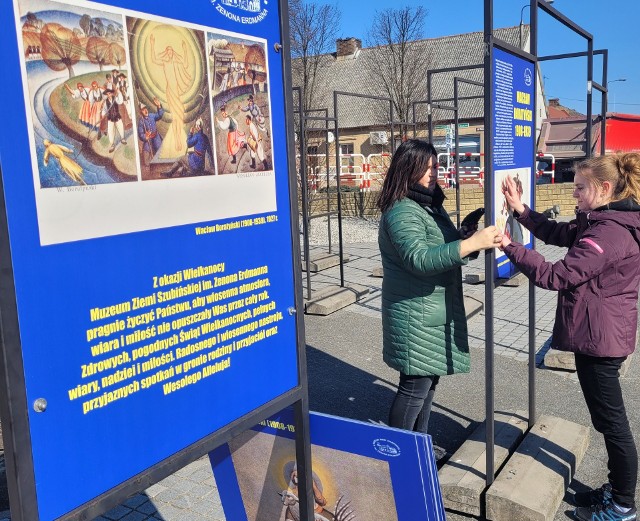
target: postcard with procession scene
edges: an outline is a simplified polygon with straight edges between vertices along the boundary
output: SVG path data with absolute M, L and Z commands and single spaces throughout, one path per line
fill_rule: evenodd
M 225 174 L 266 171 L 273 170 L 270 111 L 265 43 L 216 33 L 208 33 L 208 59 L 210 74 L 210 89 L 213 99 L 218 174 Z

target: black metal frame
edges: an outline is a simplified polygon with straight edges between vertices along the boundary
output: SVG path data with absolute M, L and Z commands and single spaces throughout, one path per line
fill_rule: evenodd
M 287 131 L 287 150 L 289 174 L 289 192 L 291 219 L 291 231 L 294 277 L 296 325 L 297 337 L 298 385 L 267 403 L 98 496 L 59 518 L 61 520 L 89 520 L 116 506 L 132 495 L 154 484 L 286 407 L 294 406 L 295 437 L 299 484 L 301 520 L 313 521 L 313 495 L 311 475 L 311 454 L 308 389 L 301 277 L 301 266 L 297 219 L 298 212 L 294 136 L 292 121 L 292 84 L 290 62 L 288 0 L 278 0 L 280 11 L 279 23 L 282 39 L 283 65 L 282 69 L 285 105 L 285 120 Z M 0 339 L 2 343 L 0 354 L 0 408 L 5 446 L 6 470 L 12 519 L 16 521 L 33 521 L 39 519 L 29 425 L 28 410 L 18 315 L 5 200 L 4 184 L 0 168 L 0 249 L 3 253 L 0 257 Z
M 493 162 L 493 141 L 491 119 L 493 112 L 493 64 L 494 48 L 497 47 L 533 63 L 536 73 L 533 107 L 533 114 L 537 115 L 538 71 L 537 43 L 538 13 L 539 8 L 587 40 L 587 53 L 588 58 L 587 75 L 587 122 L 586 137 L 588 158 L 591 148 L 593 65 L 593 36 L 566 17 L 544 0 L 533 0 L 530 4 L 530 52 L 525 51 L 493 36 L 493 0 L 484 0 L 484 36 L 485 130 L 485 226 L 495 222 L 493 188 L 494 181 Z M 491 485 L 495 477 L 494 460 L 494 410 L 495 404 L 494 389 L 495 385 L 494 362 L 494 334 L 493 323 L 494 319 L 495 253 L 493 249 L 485 252 L 485 369 L 486 373 L 485 388 L 486 424 L 486 485 Z M 529 429 L 536 423 L 535 351 L 535 286 L 529 281 L 529 360 L 528 364 L 529 396 Z M 606 80 L 604 88 L 596 83 L 595 87 L 604 92 L 606 106 Z M 535 208 L 535 190 L 532 190 L 532 203 Z M 532 247 L 535 247 L 535 240 L 532 236 Z
M 601 92 L 603 96 L 602 100 L 601 115 L 602 120 L 601 127 L 601 141 L 600 154 L 604 156 L 606 149 L 606 116 L 608 108 L 608 49 L 599 49 L 591 51 L 593 55 L 603 55 L 602 74 L 602 85 L 592 81 L 591 85 L 597 90 Z M 589 51 L 583 52 L 568 53 L 556 55 L 550 55 L 542 57 L 538 57 L 538 61 L 546 61 L 589 56 Z M 589 131 L 585 130 L 585 156 L 590 158 L 591 154 L 591 128 L 589 125 Z M 587 122 L 591 121 L 591 117 L 587 116 Z
M 428 128 L 429 132 L 428 136 L 429 142 L 433 142 L 433 125 L 432 104 L 436 102 L 443 102 L 454 101 L 457 107 L 459 101 L 467 99 L 476 99 L 476 96 L 468 97 L 459 97 L 456 102 L 455 98 L 450 98 L 435 100 L 433 100 L 431 95 L 432 91 L 432 75 L 450 72 L 460 72 L 468 70 L 474 70 L 483 68 L 483 63 L 474 65 L 451 67 L 442 68 L 429 70 L 427 74 L 427 98 L 426 102 L 428 105 Z M 444 108 L 439 106 L 435 108 Z M 420 104 L 424 102 L 416 102 Z
M 341 179 L 341 159 L 339 113 L 339 103 L 340 97 L 351 97 L 362 98 L 375 101 L 384 101 L 389 103 L 389 121 L 391 136 L 391 149 L 395 151 L 395 126 L 400 126 L 401 129 L 407 126 L 413 126 L 415 134 L 415 123 L 393 121 L 393 104 L 391 98 L 340 91 L 333 91 L 333 117 L 329 117 L 327 109 L 311 109 L 305 112 L 302 107 L 303 92 L 300 86 L 292 88 L 293 92 L 297 92 L 299 101 L 298 108 L 294 108 L 293 112 L 298 114 L 300 157 L 300 169 L 302 213 L 303 252 L 306 274 L 307 299 L 312 299 L 312 289 L 310 263 L 309 226 L 312 218 L 328 217 L 329 253 L 331 253 L 331 217 L 337 214 L 338 224 L 338 236 L 340 287 L 345 287 L 344 268 L 344 247 L 342 225 L 342 203 L 340 195 Z M 328 133 L 330 124 L 333 124 L 335 151 L 336 185 L 337 195 L 337 211 L 332 211 L 330 205 L 330 194 L 327 188 L 327 211 L 311 215 L 308 192 L 308 178 L 306 134 L 308 130 Z M 306 123 L 312 121 L 324 122 L 324 128 L 309 128 Z M 327 146 L 326 172 L 328 189 L 330 175 L 329 154 Z M 324 117 L 318 116 L 309 116 L 309 112 L 325 112 Z
M 456 176 L 455 180 L 456 200 L 456 210 L 449 213 L 449 216 L 456 215 L 456 225 L 460 228 L 460 155 L 458 151 L 460 147 L 460 136 L 458 131 L 460 104 L 460 100 L 467 100 L 484 98 L 484 96 L 459 96 L 458 91 L 458 82 L 484 87 L 483 83 L 456 76 L 453 77 L 453 98 L 445 98 L 429 101 L 431 98 L 431 73 L 444 72 L 440 69 L 435 69 L 428 72 L 427 101 L 414 101 L 412 105 L 413 121 L 417 126 L 416 117 L 416 106 L 422 104 L 427 103 L 428 109 L 428 121 L 429 142 L 433 144 L 433 109 L 448 110 L 453 111 L 453 118 L 456 131 L 455 142 L 455 168 Z M 455 67 L 451 69 L 467 70 L 476 69 L 482 66 L 461 67 L 461 68 Z M 445 105 L 440 102 L 453 101 L 453 105 Z M 414 130 L 414 138 L 416 134 Z
M 344 271 L 343 252 L 342 229 L 342 212 L 340 188 L 341 160 L 339 122 L 339 97 L 353 97 L 379 101 L 388 101 L 390 106 L 389 115 L 389 120 L 391 135 L 391 150 L 395 151 L 395 138 L 393 114 L 393 104 L 391 98 L 374 96 L 356 93 L 352 93 L 343 91 L 333 91 L 334 115 L 335 126 L 336 160 L 337 196 L 338 221 L 340 256 L 340 274 L 341 286 L 344 287 Z
M 484 87 L 482 83 L 456 76 L 453 77 L 454 89 L 454 98 L 448 98 L 432 99 L 432 76 L 436 74 L 450 72 L 461 72 L 467 70 L 474 70 L 482 68 L 485 65 L 479 64 L 480 65 L 461 66 L 436 69 L 429 70 L 427 74 L 427 100 L 414 102 L 413 101 L 412 108 L 414 123 L 416 125 L 416 106 L 420 104 L 427 104 L 428 108 L 427 120 L 428 134 L 428 141 L 433 144 L 433 109 L 449 110 L 454 112 L 455 137 L 455 170 L 456 208 L 455 212 L 451 212 L 449 215 L 455 215 L 458 228 L 461 222 L 460 197 L 459 154 L 459 133 L 458 129 L 459 121 L 459 106 L 461 100 L 483 99 L 485 95 L 463 96 L 459 96 L 458 82 Z M 454 101 L 454 106 L 445 105 L 441 103 Z
M 303 253 L 306 275 L 307 300 L 311 300 L 312 296 L 310 249 L 309 236 L 309 228 L 311 220 L 315 218 L 327 217 L 327 225 L 329 253 L 332 253 L 331 222 L 331 216 L 338 215 L 339 225 L 339 240 L 341 283 L 341 287 L 344 287 L 341 220 L 341 206 L 340 199 L 338 196 L 338 212 L 331 211 L 330 193 L 329 189 L 330 181 L 329 148 L 326 146 L 326 158 L 325 162 L 327 181 L 327 195 L 326 200 L 327 208 L 326 212 L 312 214 L 309 202 L 309 185 L 308 180 L 306 135 L 308 130 L 330 133 L 329 124 L 334 122 L 334 133 L 336 129 L 336 123 L 334 118 L 328 116 L 328 109 L 312 109 L 305 112 L 302 107 L 303 93 L 302 87 L 293 87 L 292 91 L 298 93 L 298 108 L 294 108 L 293 112 L 298 114 L 300 157 L 300 173 L 301 192 L 303 231 Z M 307 121 L 320 121 L 325 123 L 324 128 L 307 128 Z M 308 112 L 325 112 L 325 117 L 308 116 Z M 337 176 L 338 190 L 339 194 L 339 176 Z
M 460 197 L 459 193 L 460 189 L 460 181 L 459 177 L 460 167 L 459 161 L 460 157 L 460 153 L 458 151 L 460 147 L 459 138 L 459 87 L 459 83 L 477 86 L 484 88 L 484 84 L 479 82 L 455 76 L 454 79 L 454 102 L 456 107 L 454 125 L 456 130 L 455 135 L 455 160 L 456 182 L 456 206 L 457 226 L 460 227 Z M 484 98 L 484 94 L 483 96 L 468 96 L 464 99 L 475 99 Z

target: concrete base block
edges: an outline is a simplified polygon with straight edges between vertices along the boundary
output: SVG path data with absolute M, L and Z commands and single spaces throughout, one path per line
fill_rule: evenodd
M 558 369 L 568 371 L 576 371 L 575 358 L 574 354 L 570 352 L 560 351 L 551 348 L 545 355 L 544 360 L 544 367 L 552 369 Z M 629 368 L 633 354 L 628 356 L 621 366 L 620 371 L 620 376 L 624 378 Z
M 518 287 L 524 284 L 528 284 L 528 280 L 526 276 L 522 273 L 518 273 L 512 277 L 508 279 L 499 279 L 495 282 L 497 286 L 513 287 Z
M 326 316 L 353 303 L 362 298 L 370 291 L 367 287 L 359 285 L 351 284 L 344 287 L 336 286 L 331 286 L 317 292 L 310 301 L 305 302 L 305 313 L 309 314 Z
M 527 434 L 515 453 L 510 458 L 487 491 L 485 496 L 486 518 L 493 521 L 552 521 L 575 471 L 581 462 L 589 444 L 589 428 L 560 418 L 543 415 Z
M 313 273 L 317 272 L 336 266 L 340 265 L 340 256 L 336 254 L 322 253 L 311 254 L 309 260 L 309 271 Z M 306 262 L 302 261 L 302 271 L 306 273 Z M 343 260 L 345 263 L 350 261 L 348 256 L 343 256 Z
M 545 354 L 544 361 L 544 365 L 548 368 L 559 369 L 569 371 L 576 371 L 575 360 L 575 355 L 571 352 L 559 351 L 557 350 L 551 349 Z
M 483 271 L 482 273 L 472 274 L 470 273 L 465 276 L 464 282 L 468 284 L 476 285 L 477 284 L 481 284 L 485 282 L 485 275 Z
M 482 422 L 471 435 L 439 471 L 439 480 L 445 508 L 475 516 L 481 516 L 481 507 L 482 495 L 486 487 L 486 425 Z M 498 469 L 515 449 L 527 430 L 526 412 L 518 412 L 513 415 L 495 413 L 494 448 L 494 468 Z
M 522 273 L 519 273 L 509 279 L 504 278 L 496 279 L 496 287 L 500 286 L 511 287 L 518 287 L 523 284 L 527 284 L 528 280 Z M 473 285 L 485 283 L 486 278 L 484 272 L 480 273 L 472 274 L 471 273 L 467 274 L 464 281 L 468 284 L 472 284 Z
M 383 276 L 383 268 L 381 267 L 377 267 L 372 269 L 372 276 L 382 278 Z

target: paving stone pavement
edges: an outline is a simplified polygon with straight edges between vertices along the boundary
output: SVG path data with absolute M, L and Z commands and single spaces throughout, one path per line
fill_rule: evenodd
M 497 286 L 494 290 L 494 351 L 496 355 L 509 357 L 521 361 L 528 361 L 528 321 L 529 285 L 526 281 L 518 286 Z M 373 268 L 382 267 L 377 242 L 364 244 L 347 244 L 344 248 L 345 255 L 351 259 L 344 266 L 344 276 L 345 284 L 357 284 L 369 288 L 369 294 L 358 302 L 350 306 L 350 311 L 373 317 L 380 317 L 382 278 L 372 276 Z M 555 292 L 536 289 L 536 365 L 542 368 L 544 355 L 548 349 L 555 316 L 555 305 L 557 296 Z M 485 315 L 482 311 L 468 321 L 470 347 L 485 349 Z M 332 285 L 341 285 L 339 266 L 312 275 L 311 282 L 312 296 L 317 291 Z M 566 249 L 551 246 L 538 242 L 536 248 L 547 260 L 552 262 L 562 258 Z M 468 274 L 484 274 L 484 257 L 480 256 L 462 268 L 464 280 Z M 465 294 L 484 302 L 485 283 L 473 285 L 464 283 Z M 320 247 L 311 248 L 311 257 L 316 253 L 328 251 Z M 309 295 L 305 277 L 303 281 L 305 299 Z M 575 378 L 575 373 L 564 372 L 560 375 L 570 378 Z M 332 250 L 337 254 L 337 247 Z

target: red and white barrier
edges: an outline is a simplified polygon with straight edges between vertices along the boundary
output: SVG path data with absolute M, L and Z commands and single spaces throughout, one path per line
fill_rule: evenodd
M 540 178 L 543 175 L 551 175 L 551 184 L 555 184 L 555 158 L 553 154 L 548 154 L 538 153 L 536 156 L 536 162 L 541 160 L 545 160 L 545 163 L 547 159 L 550 159 L 550 169 L 544 170 L 537 170 L 536 175 L 536 179 Z
M 456 156 L 456 152 L 447 152 L 438 154 L 437 158 L 440 165 L 438 169 L 439 176 L 443 181 L 445 188 L 455 187 L 456 179 L 455 163 L 450 159 Z M 459 164 L 460 172 L 458 178 L 461 183 L 478 182 L 482 187 L 483 181 L 481 173 L 483 177 L 483 171 L 480 166 L 466 166 L 463 164 Z M 462 152 L 457 155 L 462 158 L 479 158 L 484 157 L 484 153 L 478 152 Z M 441 164 L 444 158 L 446 158 L 446 166 Z

